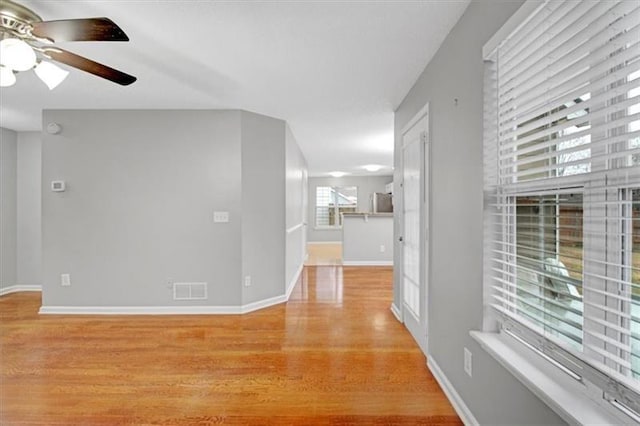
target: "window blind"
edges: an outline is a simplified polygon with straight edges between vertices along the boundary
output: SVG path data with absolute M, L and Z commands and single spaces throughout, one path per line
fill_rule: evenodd
M 501 327 L 515 334 L 583 379 L 602 388 L 604 397 L 640 414 L 640 1 L 546 1 L 486 57 L 485 90 L 485 235 L 485 304 L 490 307 Z

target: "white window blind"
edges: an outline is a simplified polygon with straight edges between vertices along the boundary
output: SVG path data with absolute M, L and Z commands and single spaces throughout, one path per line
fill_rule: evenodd
M 640 1 L 549 1 L 542 3 L 526 21 L 497 45 L 486 59 L 485 102 L 485 304 L 491 307 L 501 327 L 515 334 L 574 373 L 578 378 L 601 388 L 606 399 L 640 414 Z

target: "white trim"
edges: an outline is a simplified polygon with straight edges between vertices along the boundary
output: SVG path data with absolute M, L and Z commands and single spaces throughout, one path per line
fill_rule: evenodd
M 0 296 L 20 292 L 42 292 L 42 285 L 14 285 L 9 287 L 0 288 Z
M 270 298 L 261 300 L 244 305 L 240 307 L 240 313 L 243 314 L 255 311 L 261 309 L 269 307 L 275 305 L 286 302 L 288 297 L 285 295 L 280 295 Z
M 240 306 L 235 305 L 227 306 L 84 306 L 80 307 L 76 306 L 42 306 L 39 311 L 39 314 L 89 315 L 215 315 L 244 314 L 288 301 L 285 295 L 281 295 L 270 298 L 250 303 Z
M 391 306 L 391 311 L 396 318 L 400 323 L 403 323 L 402 316 L 401 312 L 395 304 L 396 303 L 392 303 Z
M 304 226 L 304 223 L 300 223 L 291 227 L 286 230 L 286 233 L 291 233 Z
M 480 424 L 474 416 L 470 409 L 466 405 L 463 400 L 430 354 L 427 354 L 427 365 L 429 369 L 442 389 L 458 415 L 466 426 L 472 425 L 475 426 Z
M 382 260 L 378 261 L 347 261 L 343 260 L 342 263 L 343 266 L 393 266 L 393 261 L 386 261 Z
M 308 241 L 307 243 L 308 245 L 312 245 L 317 244 L 317 245 L 330 244 L 342 244 L 342 241 Z
M 501 333 L 495 333 L 471 331 L 470 336 L 479 343 L 484 350 L 494 358 L 508 371 L 563 419 L 570 424 L 630 424 L 634 421 L 601 398 L 594 401 L 586 386 L 567 374 L 562 370 L 518 341 Z
M 303 270 L 304 265 L 300 265 L 294 277 L 287 287 L 286 294 L 280 295 L 239 306 L 235 305 L 227 306 L 84 306 L 80 307 L 76 306 L 42 306 L 39 311 L 40 314 L 88 315 L 215 315 L 244 314 L 275 305 L 287 302 L 294 287 L 297 282 L 299 277 Z M 16 291 L 37 291 L 35 288 L 30 290 L 13 290 Z M 39 287 L 37 286 L 20 286 L 23 287 Z
M 287 302 L 304 268 L 304 264 L 301 264 L 294 275 L 292 279 L 289 283 L 286 290 L 286 291 L 285 295 Z
M 520 27 L 525 24 L 535 11 L 543 5 L 546 1 L 536 0 L 527 0 L 483 46 L 483 59 L 489 59 L 494 52 L 502 42 L 510 37 L 510 35 Z
M 429 109 L 429 102 L 427 102 L 416 114 L 403 128 L 401 133 L 403 137 L 416 123 L 418 123 L 424 116 L 428 115 Z
M 42 306 L 39 311 L 39 314 L 89 315 L 192 315 L 215 314 L 242 314 L 242 306 Z

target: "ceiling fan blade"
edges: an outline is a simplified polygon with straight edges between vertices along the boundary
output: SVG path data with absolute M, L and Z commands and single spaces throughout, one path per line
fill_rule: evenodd
M 64 20 L 46 21 L 34 23 L 31 34 L 37 38 L 48 39 L 54 42 L 75 41 L 129 41 L 128 37 L 121 28 L 108 18 L 102 17 L 97 18 L 77 19 Z
M 121 85 L 129 85 L 136 81 L 136 77 L 130 75 L 83 57 L 56 47 L 54 48 L 43 48 L 43 53 L 50 58 L 54 60 L 70 66 L 98 76 Z

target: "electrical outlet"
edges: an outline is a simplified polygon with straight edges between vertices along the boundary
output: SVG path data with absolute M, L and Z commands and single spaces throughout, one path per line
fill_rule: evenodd
M 385 246 L 384 245 L 380 245 L 380 249 L 379 247 L 380 253 L 384 253 L 386 250 Z
M 214 211 L 214 222 L 217 223 L 225 223 L 229 222 L 229 212 L 225 211 Z
M 251 276 L 245 276 L 244 281 L 244 286 L 246 287 L 250 287 L 251 285 Z
M 472 377 L 472 353 L 465 346 L 464 351 L 464 370 L 469 377 Z
M 60 282 L 61 286 L 71 286 L 70 274 L 61 274 L 60 279 L 61 280 Z

